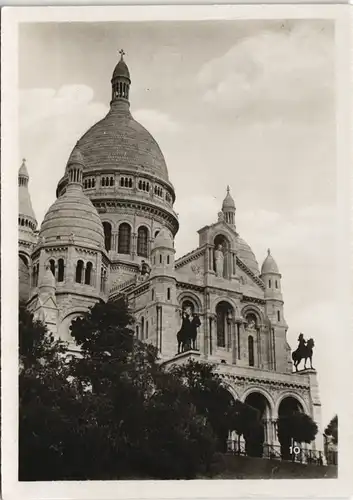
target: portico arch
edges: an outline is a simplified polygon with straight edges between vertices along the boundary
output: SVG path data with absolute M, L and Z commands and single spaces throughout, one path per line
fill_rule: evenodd
M 277 418 L 280 414 L 280 407 L 282 403 L 282 409 L 283 407 L 283 401 L 290 399 L 293 408 L 295 408 L 295 403 L 297 403 L 297 411 L 301 411 L 310 414 L 309 410 L 305 401 L 299 394 L 289 391 L 287 391 L 280 396 L 276 402 L 274 410 L 274 416 Z

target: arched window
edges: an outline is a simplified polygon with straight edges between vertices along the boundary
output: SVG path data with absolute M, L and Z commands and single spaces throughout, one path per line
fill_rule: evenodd
M 160 253 L 160 263 L 162 263 L 162 255 Z
M 86 266 L 85 273 L 85 284 L 87 285 L 91 285 L 92 275 L 92 263 L 90 262 L 88 262 Z
M 169 288 L 167 288 L 167 300 L 170 300 L 171 296 L 171 289 Z
M 160 231 L 158 229 L 156 232 L 155 230 L 154 238 L 156 238 Z
M 138 187 L 141 191 L 142 189 L 142 181 L 140 180 L 138 184 Z
M 168 254 L 167 259 L 167 264 L 170 264 L 170 257 Z
M 278 282 L 279 281 L 275 280 L 275 286 L 277 290 L 278 288 Z
M 131 229 L 130 225 L 126 223 L 122 223 L 119 227 L 118 242 L 118 253 L 124 254 L 128 254 L 130 253 L 131 237 Z
M 249 336 L 248 339 L 248 352 L 249 366 L 254 366 L 254 340 L 252 336 Z
M 146 323 L 146 333 L 145 337 L 147 340 L 149 333 L 149 325 L 147 320 Z
M 279 323 L 281 320 L 281 316 L 280 311 L 277 311 L 277 319 Z
M 105 177 L 101 178 L 101 186 L 104 187 L 105 185 L 105 178 L 103 178 Z
M 82 283 L 83 266 L 83 262 L 84 261 L 80 260 L 77 262 L 76 269 L 76 282 L 78 283 Z
M 64 259 L 60 258 L 58 261 L 58 282 L 63 282 L 64 280 Z
M 52 258 L 49 262 L 50 265 L 50 269 L 54 277 L 55 277 L 55 262 Z
M 226 347 L 226 338 L 229 343 L 231 331 L 230 332 L 231 326 L 231 319 L 233 314 L 233 310 L 231 306 L 227 302 L 223 301 L 216 306 L 217 328 L 217 347 Z
M 104 235 L 105 239 L 105 249 L 108 251 L 112 250 L 111 249 L 111 236 L 112 228 L 110 223 L 108 222 L 103 222 Z
M 110 186 L 114 186 L 114 178 L 112 177 L 110 177 Z
M 100 288 L 101 292 L 105 292 L 106 273 L 106 270 L 103 266 L 101 269 L 101 273 Z
M 139 327 L 140 326 L 136 325 L 136 337 L 139 338 Z
M 271 280 L 270 278 L 269 280 L 269 287 L 270 289 L 272 285 Z
M 154 298 L 154 289 L 152 289 L 151 294 L 151 299 L 153 302 Z
M 148 230 L 145 226 L 141 226 L 138 230 L 137 243 L 137 255 L 145 257 L 147 257 L 148 243 Z
M 124 187 L 124 179 L 122 176 L 120 179 L 120 186 L 123 187 Z
M 130 177 L 129 182 L 129 188 L 132 188 L 132 180 Z

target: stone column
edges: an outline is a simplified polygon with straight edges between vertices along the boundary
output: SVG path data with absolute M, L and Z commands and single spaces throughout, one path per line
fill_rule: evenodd
M 137 235 L 134 231 L 134 233 L 132 233 L 131 250 L 130 248 L 133 260 L 136 254 L 137 248 L 136 250 L 137 240 Z
M 236 339 L 237 333 L 237 324 L 235 319 L 232 320 L 231 329 L 232 329 L 231 336 L 232 341 L 231 345 L 232 353 L 232 363 L 235 364 L 236 364 L 237 360 L 237 337 Z

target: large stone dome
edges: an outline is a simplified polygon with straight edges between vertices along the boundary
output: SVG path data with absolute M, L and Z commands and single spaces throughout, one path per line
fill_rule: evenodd
M 242 262 L 257 276 L 259 275 L 259 266 L 255 256 L 251 248 L 242 238 L 238 237 L 237 239 L 238 251 L 237 255 Z
M 133 118 L 125 102 L 114 102 L 107 116 L 91 127 L 79 140 L 78 144 L 85 161 L 84 173 L 90 170 L 113 170 L 140 169 L 161 179 L 168 182 L 168 172 L 164 157 L 156 141 L 146 129 Z

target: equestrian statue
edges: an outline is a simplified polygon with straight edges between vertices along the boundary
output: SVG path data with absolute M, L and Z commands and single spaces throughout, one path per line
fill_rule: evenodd
M 303 332 L 299 334 L 298 341 L 299 344 L 297 349 L 292 353 L 292 359 L 294 363 L 295 370 L 298 371 L 298 366 L 303 358 L 304 360 L 304 369 L 306 369 L 307 358 L 310 360 L 310 368 L 313 369 L 312 362 L 313 348 L 315 344 L 313 339 L 311 337 L 307 342 L 304 338 Z
M 202 324 L 198 315 L 193 313 L 188 309 L 183 311 L 182 316 L 182 324 L 180 329 L 177 334 L 178 348 L 178 354 L 192 349 L 195 350 L 196 348 L 197 328 Z

